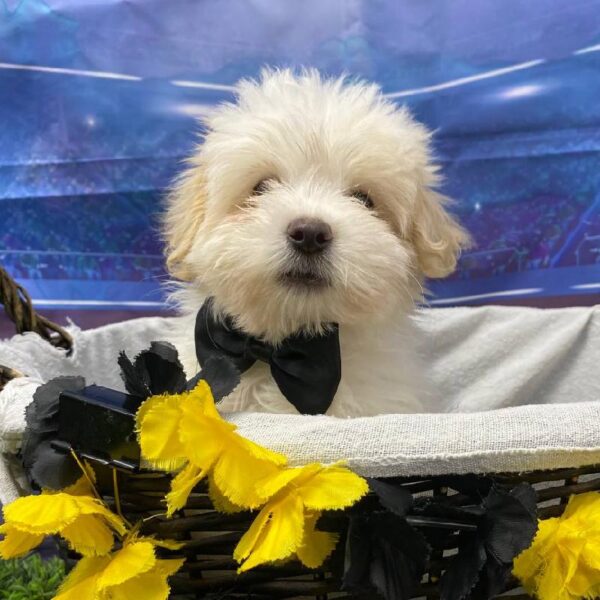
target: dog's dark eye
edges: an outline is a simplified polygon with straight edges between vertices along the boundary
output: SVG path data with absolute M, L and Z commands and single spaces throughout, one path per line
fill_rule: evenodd
M 366 193 L 360 190 L 355 190 L 352 194 L 353 197 L 363 204 L 366 208 L 370 209 L 374 209 L 374 203 L 370 196 Z
M 261 195 L 267 191 L 269 187 L 270 179 L 264 179 L 257 183 L 254 187 L 252 191 L 252 195 L 257 196 Z

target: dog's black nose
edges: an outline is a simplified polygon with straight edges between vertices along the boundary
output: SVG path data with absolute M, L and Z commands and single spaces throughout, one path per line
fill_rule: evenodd
M 312 218 L 299 218 L 292 221 L 287 228 L 287 234 L 289 242 L 299 251 L 306 254 L 313 254 L 325 250 L 330 244 L 333 239 L 333 233 L 331 227 L 326 223 L 320 220 Z

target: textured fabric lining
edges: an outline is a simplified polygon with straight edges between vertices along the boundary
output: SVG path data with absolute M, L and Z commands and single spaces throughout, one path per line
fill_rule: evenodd
M 485 307 L 425 310 L 417 312 L 415 320 L 421 339 L 416 341 L 434 387 L 443 392 L 444 405 L 438 407 L 451 413 L 392 415 L 353 419 L 260 413 L 239 413 L 226 416 L 250 439 L 286 454 L 294 466 L 312 461 L 333 462 L 344 459 L 359 473 L 372 476 L 424 476 L 442 474 L 510 472 L 573 467 L 600 462 L 600 346 L 600 307 L 545 310 L 522 308 Z M 124 349 L 132 357 L 152 341 L 171 338 L 172 318 L 145 318 L 86 331 L 71 326 L 76 348 L 71 358 L 30 333 L 0 342 L 0 363 L 27 373 L 29 377 L 9 383 L 0 395 L 0 452 L 13 454 L 18 449 L 24 425 L 24 411 L 39 384 L 59 375 L 83 375 L 89 383 L 123 389 L 116 363 L 118 352 Z M 0 503 L 18 494 L 18 483 L 5 462 L 0 467 Z

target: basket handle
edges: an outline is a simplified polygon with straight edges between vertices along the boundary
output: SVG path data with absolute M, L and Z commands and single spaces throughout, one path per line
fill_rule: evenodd
M 36 333 L 55 347 L 66 349 L 68 354 L 72 351 L 73 343 L 73 338 L 65 329 L 35 312 L 31 298 L 23 286 L 16 283 L 5 269 L 0 266 L 0 302 L 7 316 L 15 325 L 17 334 L 31 331 Z M 0 390 L 7 381 L 20 374 L 16 371 L 0 365 Z

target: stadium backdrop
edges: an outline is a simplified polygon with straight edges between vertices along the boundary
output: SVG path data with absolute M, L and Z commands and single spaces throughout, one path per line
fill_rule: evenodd
M 402 0 L 94 0 L 0 0 L 0 262 L 31 291 L 38 307 L 55 317 L 69 315 L 84 326 L 165 311 L 165 273 L 156 228 L 164 189 L 179 169 L 200 128 L 197 120 L 211 105 L 231 98 L 232 85 L 239 77 L 256 75 L 263 65 L 314 66 L 330 74 L 348 73 L 377 81 L 391 100 L 406 105 L 436 132 L 434 149 L 446 175 L 442 190 L 458 200 L 454 209 L 474 236 L 478 247 L 463 255 L 457 273 L 445 281 L 429 283 L 431 306 L 500 302 L 548 306 L 597 303 L 600 289 L 600 0 Z

